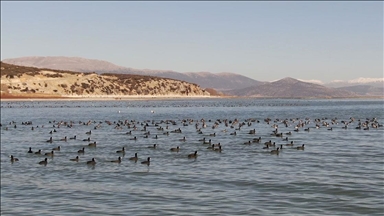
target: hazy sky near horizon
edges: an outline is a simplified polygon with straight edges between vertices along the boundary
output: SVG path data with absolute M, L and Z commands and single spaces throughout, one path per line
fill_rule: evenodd
M 122 66 L 143 69 L 173 70 L 179 72 L 233 72 L 261 81 L 271 81 L 287 77 L 308 80 L 319 80 L 325 82 L 333 80 L 348 80 L 360 77 L 375 78 L 383 78 L 383 2 L 323 2 L 319 1 L 299 2 L 239 2 L 229 1 L 149 2 L 145 1 L 137 2 L 124 1 L 112 2 L 7 2 L 1 1 L 1 59 L 31 56 L 68 56 L 104 60 Z

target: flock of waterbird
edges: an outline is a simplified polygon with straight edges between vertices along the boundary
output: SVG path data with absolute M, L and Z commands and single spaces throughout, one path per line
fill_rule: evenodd
M 139 139 L 151 138 L 158 139 L 162 136 L 167 140 L 173 134 L 183 134 L 183 127 L 195 127 L 194 134 L 186 134 L 195 137 L 188 140 L 185 135 L 177 135 L 184 137 L 177 140 L 181 143 L 186 143 L 192 139 L 202 145 L 207 145 L 206 150 L 222 153 L 223 145 L 219 142 L 214 144 L 213 140 L 223 134 L 234 136 L 246 135 L 253 138 L 241 144 L 247 145 L 256 144 L 262 144 L 261 148 L 272 155 L 279 155 L 282 151 L 283 147 L 299 150 L 304 150 L 305 144 L 295 145 L 293 139 L 294 133 L 303 132 L 309 132 L 316 129 L 325 128 L 331 132 L 333 128 L 344 129 L 351 129 L 350 125 L 356 124 L 352 129 L 363 130 L 376 129 L 383 126 L 375 118 L 357 119 L 351 118 L 344 120 L 322 118 L 312 120 L 308 118 L 302 119 L 297 118 L 291 119 L 273 119 L 268 118 L 261 120 L 255 118 L 251 118 L 241 121 L 237 119 L 230 120 L 226 119 L 207 120 L 203 119 L 197 120 L 190 119 L 174 120 L 150 120 L 138 121 L 134 120 L 102 121 L 79 121 L 76 123 L 73 121 L 49 121 L 49 126 L 36 126 L 30 121 L 21 123 L 22 127 L 32 130 L 48 128 L 47 134 L 50 134 L 50 138 L 44 142 L 51 144 L 63 142 L 89 142 L 77 151 L 77 156 L 69 159 L 69 161 L 80 162 L 80 155 L 84 155 L 87 148 L 96 148 L 99 146 L 98 142 L 91 139 L 92 135 L 103 127 L 113 127 L 114 130 L 122 131 L 121 133 L 130 137 L 123 140 L 135 142 Z M 72 128 L 75 126 L 83 126 L 92 127 L 94 128 L 82 134 L 88 138 L 78 139 L 77 135 L 57 139 L 53 139 L 53 135 L 64 127 L 68 128 Z M 30 146 L 27 153 L 45 157 L 45 159 L 37 163 L 46 166 L 50 157 L 52 160 L 56 153 L 62 150 L 63 145 L 60 145 L 49 149 L 45 153 L 40 149 L 34 152 Z M 250 128 L 254 124 L 264 124 L 273 130 L 268 134 L 264 134 L 263 139 L 256 129 L 244 129 L 244 127 Z M 121 163 L 126 153 L 126 148 L 122 147 L 121 149 L 114 152 L 119 155 L 117 160 L 110 160 L 111 163 Z M 0 124 L 4 130 L 10 130 L 21 126 L 12 121 L 6 125 Z M 185 156 L 189 159 L 195 159 L 199 156 L 197 150 Z M 181 151 L 180 144 L 169 149 L 170 152 L 177 152 Z M 134 156 L 127 159 L 136 163 L 139 159 L 137 151 Z M 149 166 L 151 162 L 151 157 L 148 157 L 140 163 Z M 85 163 L 90 166 L 95 166 L 97 161 L 93 158 Z M 10 161 L 12 163 L 19 161 L 12 153 Z M 272 140 L 277 138 L 286 144 L 277 144 Z M 154 149 L 158 148 L 158 144 L 154 144 L 146 147 Z M 262 140 L 269 140 L 265 142 Z

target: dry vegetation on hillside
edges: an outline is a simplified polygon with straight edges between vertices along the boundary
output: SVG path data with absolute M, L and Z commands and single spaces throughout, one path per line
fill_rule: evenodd
M 3 63 L 1 63 L 1 89 L 2 93 L 14 94 L 46 94 L 70 97 L 79 97 L 84 96 L 88 97 L 109 96 L 140 96 L 144 95 L 161 96 L 209 96 L 209 93 L 202 89 L 198 85 L 176 80 L 150 76 L 146 76 L 122 74 L 105 74 L 99 75 L 95 73 L 82 73 L 70 71 L 66 71 L 46 69 L 40 69 L 32 67 L 27 67 L 19 66 Z

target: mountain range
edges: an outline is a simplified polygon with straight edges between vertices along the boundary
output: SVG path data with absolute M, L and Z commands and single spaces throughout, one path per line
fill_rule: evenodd
M 82 72 L 95 72 L 99 74 L 107 73 L 120 74 L 131 74 L 152 76 L 175 79 L 197 84 L 203 88 L 212 88 L 227 95 L 240 96 L 263 97 L 327 97 L 345 97 L 368 96 L 384 96 L 383 79 L 366 79 L 362 78 L 350 81 L 335 81 L 324 84 L 320 82 L 299 80 L 288 77 L 274 82 L 265 82 L 259 81 L 234 73 L 224 73 L 194 72 L 182 73 L 169 70 L 159 70 L 137 69 L 119 66 L 106 61 L 82 58 L 78 57 L 19 57 L 21 58 L 4 59 L 3 62 L 17 65 L 62 70 L 66 70 Z
M 279 80 L 274 82 L 262 84 L 257 86 L 247 87 L 248 88 L 226 91 L 223 92 L 230 95 L 252 97 L 261 97 L 284 98 L 330 98 L 353 97 L 358 96 L 354 93 L 346 90 L 330 88 L 321 85 L 299 81 L 299 80 L 288 77 Z
M 149 76 L 126 74 L 111 74 L 113 73 L 101 74 L 69 71 L 49 69 L 45 69 L 9 64 L 1 62 L 1 98 L 30 97 L 34 98 L 39 97 L 64 97 L 69 98 L 78 97 L 82 98 L 87 97 L 91 97 L 98 98 L 103 97 L 107 98 L 152 97 L 208 97 L 212 95 L 209 92 L 195 84 L 173 79 Z
M 4 59 L 3 62 L 10 64 L 32 67 L 53 69 L 60 70 L 67 70 L 81 72 L 95 72 L 100 74 L 104 73 L 125 74 L 131 74 L 153 76 L 181 80 L 200 85 L 203 88 L 213 88 L 220 91 L 234 89 L 238 89 L 263 83 L 244 76 L 233 73 L 218 73 L 216 74 L 208 72 L 198 72 L 182 73 L 169 70 L 159 70 L 137 69 L 119 66 L 106 61 L 82 58 L 78 57 L 22 57 L 20 58 Z

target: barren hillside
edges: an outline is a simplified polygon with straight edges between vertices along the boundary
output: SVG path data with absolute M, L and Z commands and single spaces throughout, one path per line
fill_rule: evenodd
M 55 69 L 62 70 L 67 70 L 83 72 L 95 72 L 100 74 L 104 73 L 127 74 L 131 74 L 160 77 L 180 80 L 200 85 L 203 88 L 213 88 L 220 91 L 224 90 L 237 89 L 263 84 L 264 83 L 235 73 L 221 73 L 199 72 L 182 73 L 170 70 L 158 70 L 138 69 L 119 66 L 106 61 L 76 57 L 50 56 L 44 57 L 40 56 L 24 57 L 8 59 L 4 59 L 3 62 L 6 63 L 24 66 Z
M 2 93 L 15 94 L 43 94 L 56 95 L 66 97 L 116 97 L 139 96 L 210 96 L 208 92 L 200 88 L 198 85 L 182 81 L 164 78 L 148 76 L 121 74 L 109 74 L 83 73 L 68 71 L 63 71 L 19 66 L 8 64 L 1 62 L 1 89 Z

